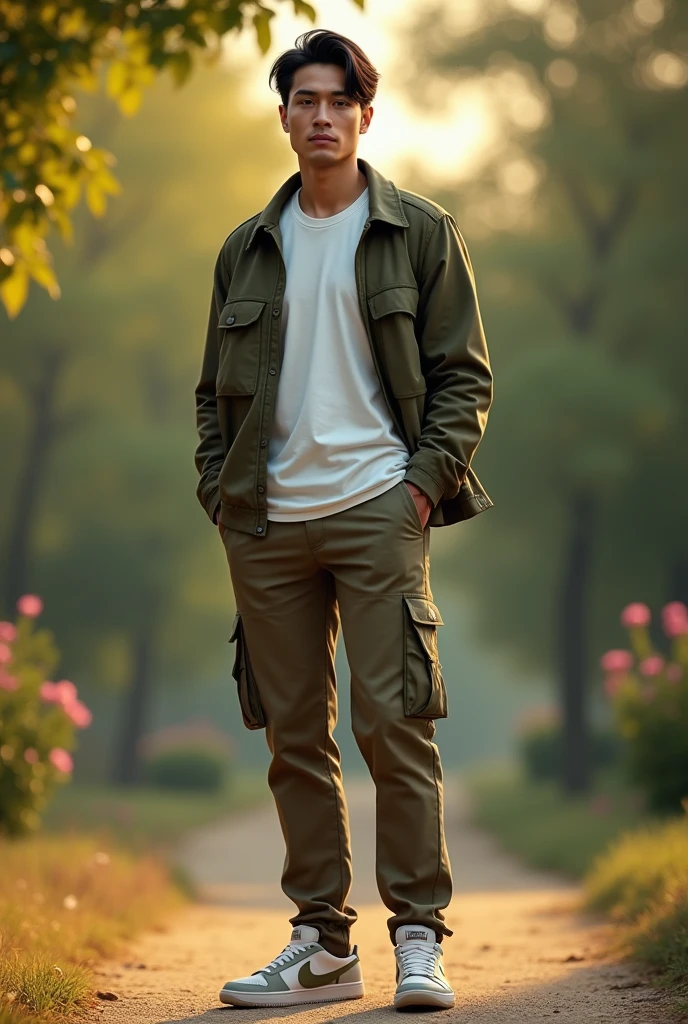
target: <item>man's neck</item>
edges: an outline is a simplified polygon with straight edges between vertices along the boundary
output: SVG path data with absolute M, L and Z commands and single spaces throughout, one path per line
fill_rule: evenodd
M 367 179 L 359 168 L 355 154 L 345 162 L 326 168 L 313 167 L 305 161 L 299 161 L 302 184 L 299 200 L 302 211 L 308 216 L 322 218 L 333 216 L 350 206 L 367 188 Z

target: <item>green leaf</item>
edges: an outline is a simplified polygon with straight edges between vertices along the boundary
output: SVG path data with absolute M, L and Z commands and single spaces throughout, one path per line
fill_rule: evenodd
M 306 16 L 313 24 L 317 17 L 315 8 L 305 0 L 293 0 L 294 9 L 296 14 Z
M 169 69 L 171 73 L 176 86 L 181 87 L 186 81 L 192 69 L 193 65 L 191 54 L 187 51 L 180 51 L 180 52 L 172 54 L 167 58 L 166 65 Z
M 271 43 L 271 38 L 270 21 L 274 16 L 274 12 L 266 9 L 263 9 L 254 16 L 253 22 L 256 32 L 257 39 L 260 50 L 264 55 L 269 50 Z

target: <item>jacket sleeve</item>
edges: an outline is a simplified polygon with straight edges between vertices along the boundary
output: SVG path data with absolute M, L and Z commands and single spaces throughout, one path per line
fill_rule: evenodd
M 196 493 L 209 518 L 215 523 L 220 504 L 218 477 L 224 461 L 224 447 L 217 414 L 216 383 L 220 342 L 217 327 L 229 287 L 229 276 L 221 250 L 216 260 L 205 345 L 200 378 L 195 390 L 196 402 L 196 419 L 199 442 L 195 452 L 195 464 L 200 477 Z
M 421 265 L 416 331 L 419 344 L 422 370 L 428 387 L 424 418 L 418 448 L 409 460 L 405 479 L 413 483 L 426 493 L 435 506 L 440 500 L 456 496 L 484 432 L 493 393 L 493 380 L 484 332 L 479 310 L 473 272 L 467 250 L 454 219 L 446 213 L 433 228 Z

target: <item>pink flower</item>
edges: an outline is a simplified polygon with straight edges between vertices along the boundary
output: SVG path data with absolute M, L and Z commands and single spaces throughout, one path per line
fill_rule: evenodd
M 668 680 L 672 683 L 677 683 L 683 678 L 683 669 L 682 665 L 675 663 L 670 663 L 666 669 L 666 675 Z
M 3 671 L 0 671 L 0 689 L 8 691 L 15 691 L 18 687 L 18 682 L 16 678 L 7 674 Z
M 65 706 L 73 701 L 77 699 L 77 689 L 73 682 L 66 680 L 60 680 L 54 684 L 56 692 L 59 694 L 58 700 Z
M 604 671 L 609 672 L 621 672 L 629 670 L 633 665 L 633 656 L 630 651 L 622 650 L 609 650 L 602 657 L 600 663 Z
M 41 684 L 39 692 L 42 699 L 47 702 L 53 702 L 58 703 L 61 701 L 60 692 L 55 683 L 51 681 L 46 681 Z
M 662 610 L 662 615 L 663 627 L 666 635 L 670 638 L 688 634 L 688 609 L 685 604 L 679 601 L 668 603 Z
M 56 747 L 51 750 L 49 754 L 49 760 L 60 772 L 67 773 L 71 772 L 73 767 L 73 761 L 71 756 L 68 751 L 63 748 Z
M 644 676 L 651 677 L 659 675 L 662 671 L 664 667 L 664 659 L 658 655 L 653 655 L 644 659 L 639 665 L 639 670 Z
M 11 648 L 5 643 L 0 643 L 0 664 L 5 664 L 11 661 L 13 656 Z
M 11 643 L 16 639 L 17 632 L 16 627 L 14 624 L 7 621 L 0 621 L 0 642 Z
M 625 676 L 624 672 L 614 672 L 607 675 L 604 681 L 604 690 L 608 697 L 613 698 L 620 688 L 623 683 Z
M 642 627 L 646 626 L 650 623 L 651 615 L 650 610 L 648 606 L 642 603 L 631 603 L 624 608 L 621 614 L 621 623 L 625 628 Z
M 92 720 L 92 712 L 81 701 L 75 699 L 63 705 L 65 712 L 76 725 L 81 728 L 88 726 Z
M 39 760 L 39 756 L 38 751 L 34 748 L 30 747 L 25 749 L 24 754 L 24 758 L 28 764 L 36 764 Z
M 31 594 L 24 594 L 17 602 L 17 608 L 20 614 L 32 618 L 36 617 L 41 614 L 43 607 L 43 602 L 38 596 Z

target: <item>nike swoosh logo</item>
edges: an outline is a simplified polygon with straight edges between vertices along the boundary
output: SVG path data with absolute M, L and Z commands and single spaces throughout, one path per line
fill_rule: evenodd
M 320 975 L 313 974 L 310 961 L 307 961 L 301 968 L 298 975 L 299 983 L 305 988 L 312 988 L 333 983 L 344 973 L 350 969 L 359 962 L 358 956 L 344 966 L 330 972 Z

